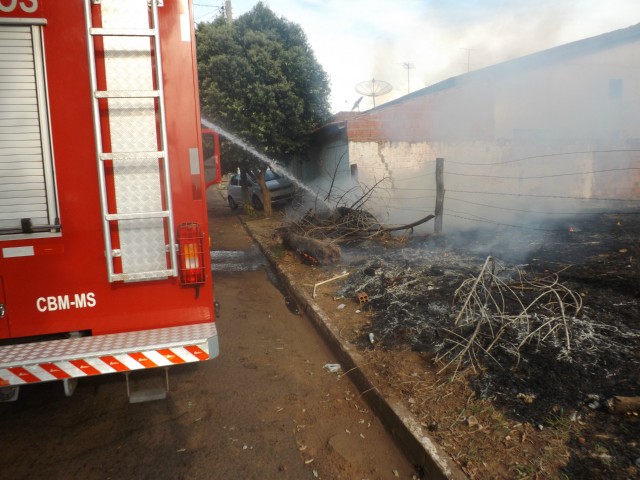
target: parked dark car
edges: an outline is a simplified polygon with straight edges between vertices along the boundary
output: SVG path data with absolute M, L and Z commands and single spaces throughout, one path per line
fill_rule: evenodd
M 272 205 L 282 204 L 291 201 L 295 193 L 295 187 L 291 180 L 277 173 L 268 168 L 265 173 L 265 180 L 268 188 L 271 194 L 271 201 Z M 236 174 L 230 178 L 227 187 L 228 196 L 227 197 L 229 205 L 233 209 L 237 209 L 243 202 L 240 174 Z M 264 202 L 263 195 L 260 186 L 252 175 L 247 174 L 247 185 L 249 192 L 249 196 L 251 203 L 254 208 L 259 210 L 263 208 Z

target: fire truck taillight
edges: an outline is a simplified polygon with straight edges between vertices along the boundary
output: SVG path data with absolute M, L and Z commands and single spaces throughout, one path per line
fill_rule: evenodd
M 199 285 L 205 283 L 204 240 L 204 236 L 201 227 L 198 223 L 183 223 L 178 226 L 177 238 L 179 246 L 178 255 L 178 260 L 180 280 L 182 285 Z

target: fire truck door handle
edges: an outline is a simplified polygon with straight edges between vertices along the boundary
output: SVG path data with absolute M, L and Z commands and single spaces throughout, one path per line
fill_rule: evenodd
M 4 304 L 0 304 L 0 318 L 4 318 L 5 314 L 5 306 Z

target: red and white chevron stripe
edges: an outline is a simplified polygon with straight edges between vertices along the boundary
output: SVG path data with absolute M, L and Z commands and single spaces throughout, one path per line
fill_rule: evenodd
M 194 345 L 169 349 L 155 350 L 99 357 L 12 367 L 0 370 L 0 386 L 15 386 L 25 384 L 90 376 L 104 374 L 122 372 L 180 364 L 206 360 L 210 357 L 208 352 L 199 346 Z
M 49 345 L 34 349 L 34 344 L 16 345 L 11 347 L 11 352 L 1 352 L 4 347 L 0 348 L 0 387 L 17 386 L 34 383 L 153 368 L 203 361 L 218 353 L 209 351 L 210 337 L 217 336 L 215 325 L 212 323 L 201 326 L 175 327 L 164 329 L 101 336 L 108 337 L 108 343 L 112 348 L 90 349 L 97 343 L 104 348 L 105 338 L 97 337 L 85 337 L 81 339 L 71 339 L 40 343 Z M 139 345 L 145 343 L 157 347 L 148 349 L 134 349 L 123 352 L 123 345 Z M 47 359 L 37 354 L 45 350 L 50 354 Z M 158 338 L 168 339 L 164 346 L 157 343 Z M 79 349 L 85 349 L 85 355 L 79 355 Z M 6 358 L 12 352 L 14 357 L 11 361 Z M 188 336 L 192 340 L 198 339 L 194 342 L 186 341 Z M 60 351 L 64 351 L 66 355 L 59 355 Z

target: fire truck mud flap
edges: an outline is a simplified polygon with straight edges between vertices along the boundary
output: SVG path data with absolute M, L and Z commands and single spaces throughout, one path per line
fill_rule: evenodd
M 63 382 L 64 392 L 67 397 L 68 397 L 72 396 L 75 391 L 78 382 L 78 378 L 73 378 L 69 379 L 64 379 Z
M 20 387 L 4 387 L 0 389 L 0 402 L 12 402 L 17 400 L 18 398 Z

